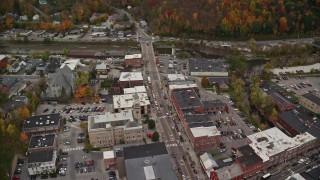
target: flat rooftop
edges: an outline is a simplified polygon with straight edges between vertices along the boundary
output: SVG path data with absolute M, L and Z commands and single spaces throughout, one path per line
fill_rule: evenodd
M 53 150 L 46 150 L 44 151 L 39 151 L 30 153 L 28 160 L 28 163 L 37 163 L 48 162 L 53 161 L 53 159 L 56 155 L 55 156 L 56 152 Z
M 104 70 L 108 68 L 108 64 L 106 63 L 98 63 L 100 64 L 96 64 L 96 69 L 99 70 Z
M 55 140 L 56 138 L 56 134 L 45 134 L 41 135 L 32 135 L 31 140 L 30 138 L 29 147 L 27 148 L 31 149 L 36 148 L 49 147 L 53 147 L 54 145 Z
M 125 159 L 132 159 L 144 157 L 161 155 L 164 154 L 168 154 L 168 152 L 166 148 L 165 143 L 161 142 L 162 143 L 156 143 L 143 145 L 126 147 L 123 148 L 124 156 Z
M 33 116 L 29 118 L 24 121 L 23 129 L 36 128 L 44 127 L 49 126 L 55 126 L 59 125 L 60 121 L 60 114 L 48 114 L 50 115 L 45 115 Z
M 194 84 L 189 84 L 175 85 L 169 85 L 169 89 L 171 90 L 180 89 L 187 89 L 194 88 L 198 88 L 197 84 L 193 83 Z
M 243 174 L 243 172 L 241 167 L 238 163 L 234 163 L 229 166 L 226 166 L 217 170 L 214 170 L 217 172 L 218 178 L 222 180 L 231 179 L 235 177 L 237 177 Z
M 168 81 L 177 81 L 186 80 L 185 76 L 182 74 L 167 74 Z
M 147 92 L 145 86 L 134 86 L 136 87 L 129 88 L 125 88 L 123 89 L 124 93 L 124 94 L 128 94 L 141 93 L 146 93 Z
M 147 93 L 137 93 L 133 94 L 115 95 L 113 95 L 113 101 L 114 109 L 125 108 L 131 108 L 133 106 L 134 100 L 134 99 L 135 94 L 136 94 L 138 95 L 140 103 L 140 106 L 143 106 L 150 105 L 149 97 L 148 97 Z
M 248 145 L 244 145 L 246 146 L 239 147 L 238 150 L 240 152 L 241 156 L 236 158 L 238 159 L 238 160 L 247 167 L 254 165 L 263 161 L 255 152 L 253 148 Z
M 129 121 L 133 121 L 133 117 L 132 112 L 131 110 L 125 110 L 118 113 L 105 112 L 107 113 L 100 115 L 95 115 L 89 116 L 88 121 L 88 130 L 89 132 L 94 130 L 97 129 L 106 128 L 108 124 L 111 126 L 110 124 L 118 125 L 119 126 L 123 126 Z M 121 122 L 123 123 L 120 123 Z
M 279 153 L 292 148 L 300 145 L 299 143 L 282 132 L 282 131 L 275 127 L 259 132 L 248 136 L 248 139 L 251 141 L 250 146 L 255 150 L 256 154 L 260 156 L 263 160 L 263 162 L 268 161 L 270 157 L 271 157 Z
M 74 70 L 76 67 L 81 66 L 86 66 L 80 62 L 80 59 L 68 59 L 70 60 L 66 60 L 65 63 L 64 61 L 60 67 L 61 70 L 64 66 L 68 66 L 71 70 Z
M 220 131 L 216 128 L 216 126 L 203 127 L 199 126 L 199 127 L 190 128 L 191 131 L 194 137 L 210 136 L 218 136 L 220 135 Z
M 141 80 L 142 82 L 143 78 L 142 73 L 140 72 L 122 72 L 120 75 L 119 81 L 121 82 L 122 81 L 139 81 Z
M 172 94 L 177 102 L 181 110 L 182 109 L 186 109 L 196 107 L 203 106 L 203 104 L 193 89 L 185 89 L 181 90 L 176 90 L 172 92 Z
M 209 127 L 214 126 L 214 123 L 212 122 L 207 114 L 185 114 L 185 117 L 188 124 L 190 128 L 199 127 Z
M 217 99 L 215 100 L 202 101 L 202 104 L 203 102 L 205 108 L 214 108 L 224 106 L 226 106 L 226 104 L 221 101 L 222 100 Z
M 227 72 L 227 65 L 225 60 L 223 59 L 203 59 L 205 58 L 199 59 L 192 59 L 192 58 L 188 60 L 189 68 L 189 72 Z
M 300 133 L 305 132 L 308 128 L 305 124 L 306 119 L 303 116 L 302 118 L 300 113 L 297 113 L 293 110 L 289 110 L 291 111 L 286 111 L 279 113 L 279 118 L 280 118 L 287 123 L 295 130 Z
M 302 96 L 312 102 L 318 105 L 320 105 L 320 97 L 319 97 L 312 93 L 305 93 L 307 94 L 303 94 Z
M 125 60 L 130 59 L 141 59 L 142 58 L 142 54 L 133 54 L 131 55 L 125 55 Z

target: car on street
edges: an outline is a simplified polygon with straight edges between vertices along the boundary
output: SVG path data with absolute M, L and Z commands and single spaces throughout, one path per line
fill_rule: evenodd
M 83 168 L 80 168 L 80 173 L 83 173 Z
M 43 113 L 45 113 L 49 111 L 49 109 L 47 108 L 45 109 L 44 109 Z

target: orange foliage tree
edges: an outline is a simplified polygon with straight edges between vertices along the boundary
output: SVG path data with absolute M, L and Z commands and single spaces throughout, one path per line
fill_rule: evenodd
M 28 108 L 27 107 L 23 107 L 19 109 L 19 114 L 20 112 L 21 116 L 24 120 L 30 117 L 30 112 Z
M 20 135 L 20 141 L 25 143 L 28 142 L 29 137 L 24 133 L 22 132 Z

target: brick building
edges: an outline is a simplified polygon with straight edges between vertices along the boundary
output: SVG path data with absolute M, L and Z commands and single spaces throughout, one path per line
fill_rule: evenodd
M 141 66 L 143 63 L 142 59 L 142 55 L 140 54 L 134 54 L 130 55 L 126 55 L 125 58 L 124 62 L 125 66 L 130 67 L 141 67 Z
M 242 168 L 244 177 L 248 177 L 254 175 L 263 169 L 263 161 L 248 144 L 244 146 L 240 147 L 237 150 L 237 157 L 235 160 L 241 167 Z
M 113 150 L 109 150 L 111 151 L 104 151 L 103 154 L 103 161 L 106 168 L 107 169 L 114 167 L 116 167 L 117 162 L 115 154 Z
M 204 113 L 216 112 L 221 111 L 221 112 L 224 111 L 228 111 L 228 106 L 220 100 L 211 100 L 207 101 L 202 101 L 202 102 L 204 105 Z
M 280 111 L 284 111 L 292 109 L 294 106 L 294 104 L 288 99 L 275 90 L 271 89 L 270 89 L 268 94 L 273 100 L 277 106 L 277 107 Z
M 119 83 L 119 84 L 122 89 L 124 88 L 128 88 L 136 86 L 142 86 L 143 84 L 143 77 L 141 72 L 123 72 L 120 74 Z
M 204 114 L 204 106 L 203 104 L 193 89 L 183 89 L 181 90 L 176 90 L 172 92 L 171 97 L 174 106 L 178 114 L 179 118 L 186 133 L 195 151 L 200 152 L 206 151 L 211 149 L 215 147 L 220 147 L 220 133 L 216 127 L 210 119 L 207 114 Z

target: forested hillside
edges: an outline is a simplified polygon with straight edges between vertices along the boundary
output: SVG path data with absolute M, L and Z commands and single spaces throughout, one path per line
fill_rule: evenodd
M 199 36 L 204 34 L 208 37 L 215 35 L 222 36 L 232 36 L 236 37 L 263 34 L 283 35 L 283 34 L 319 32 L 320 18 L 320 0 L 169 0 L 120 0 L 114 0 L 113 4 L 117 3 L 124 7 L 128 5 L 135 7 L 134 12 L 137 18 L 142 18 L 147 20 L 150 25 L 152 32 L 159 35 L 168 35 Z

